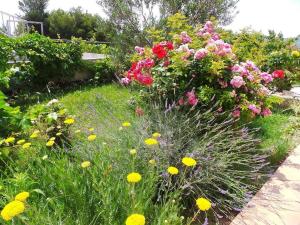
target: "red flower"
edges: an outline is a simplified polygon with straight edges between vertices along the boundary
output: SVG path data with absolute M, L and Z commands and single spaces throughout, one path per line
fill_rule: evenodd
M 153 54 L 154 54 L 160 59 L 164 58 L 167 54 L 167 52 L 161 44 L 157 44 L 153 46 L 152 50 Z
M 285 75 L 284 71 L 282 70 L 275 70 L 272 74 L 274 78 L 284 79 Z
M 172 50 L 174 49 L 173 43 L 169 41 L 166 43 L 166 45 L 167 49 Z
M 138 78 L 138 81 L 143 85 L 147 86 L 151 86 L 153 82 L 153 78 L 150 76 L 142 76 Z

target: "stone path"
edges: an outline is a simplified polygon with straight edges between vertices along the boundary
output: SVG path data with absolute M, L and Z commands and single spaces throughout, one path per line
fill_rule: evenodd
M 300 100 L 300 88 L 299 86 L 295 86 L 297 87 L 293 87 L 290 91 L 277 92 L 272 95 L 279 96 L 285 99 L 289 99 Z
M 241 213 L 237 215 L 230 225 L 300 225 L 300 144 L 284 162 L 270 179 L 254 197 L 246 206 Z

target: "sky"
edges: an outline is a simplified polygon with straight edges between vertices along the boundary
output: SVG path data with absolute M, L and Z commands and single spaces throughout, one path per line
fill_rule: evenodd
M 284 37 L 294 37 L 300 34 L 300 0 L 240 0 L 237 6 L 238 14 L 234 19 L 233 23 L 226 27 L 235 31 L 239 30 L 246 27 L 251 27 L 252 29 L 266 33 L 271 29 L 283 33 Z M 50 0 L 48 10 L 58 9 L 59 8 L 67 10 L 73 7 L 81 6 L 85 10 L 93 14 L 98 14 L 103 15 L 101 8 L 96 2 L 96 0 Z M 12 14 L 20 14 L 18 7 L 18 0 L 0 0 L 0 10 Z

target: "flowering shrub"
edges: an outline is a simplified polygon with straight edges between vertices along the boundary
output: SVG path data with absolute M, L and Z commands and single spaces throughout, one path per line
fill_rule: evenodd
M 294 82 L 300 79 L 300 61 L 299 52 L 295 47 L 295 39 L 291 38 L 285 39 L 281 34 L 277 34 L 271 31 L 267 35 L 247 29 L 244 29 L 243 31 L 234 34 L 223 30 L 221 35 L 228 41 L 232 44 L 234 52 L 239 60 L 243 61 L 248 59 L 253 61 L 261 68 L 266 71 L 271 72 L 275 70 L 285 70 L 285 76 L 274 80 L 271 85 L 272 89 L 279 90 L 289 90 Z
M 168 41 L 155 41 L 163 39 L 162 37 L 152 36 L 153 40 L 155 44 L 151 47 L 135 47 L 136 53 L 132 57 L 133 64 L 121 82 L 125 85 L 133 82 L 143 86 L 143 96 L 153 98 L 162 97 L 166 99 L 174 99 L 174 92 L 178 105 L 187 106 L 193 106 L 206 104 L 210 104 L 213 99 L 219 102 L 220 110 L 232 110 L 235 116 L 240 116 L 240 113 L 249 114 L 253 116 L 258 115 L 269 115 L 274 99 L 268 97 L 269 90 L 268 86 L 275 80 L 282 78 L 274 76 L 270 73 L 261 71 L 252 61 L 239 62 L 230 44 L 222 41 L 213 22 L 208 21 L 202 26 L 194 28 L 188 25 L 185 17 L 179 14 L 176 14 L 168 19 L 167 26 L 168 33 L 167 34 Z

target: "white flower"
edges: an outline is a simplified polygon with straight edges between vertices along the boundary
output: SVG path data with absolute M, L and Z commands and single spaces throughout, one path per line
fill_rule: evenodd
M 53 104 L 58 103 L 60 101 L 57 99 L 53 99 L 47 103 L 47 106 L 49 106 Z
M 48 114 L 48 118 L 55 120 L 57 120 L 58 116 L 57 113 L 53 112 Z

